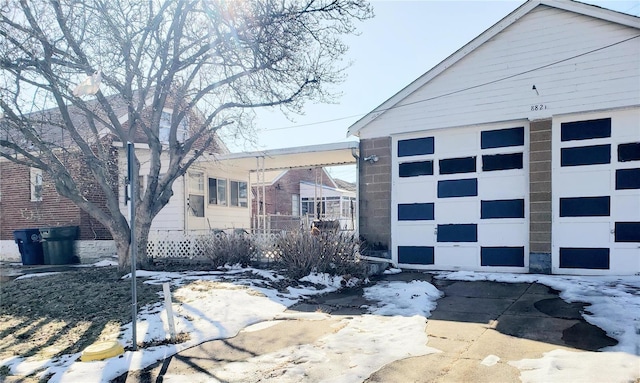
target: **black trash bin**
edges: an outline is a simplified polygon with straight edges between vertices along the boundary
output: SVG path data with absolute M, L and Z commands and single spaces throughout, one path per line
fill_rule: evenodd
M 41 242 L 41 238 L 39 229 L 32 228 L 28 229 L 14 230 L 14 239 L 19 249 L 23 265 L 43 265 L 44 263 L 43 247 Z
M 65 227 L 42 228 L 39 230 L 43 241 L 42 243 L 44 258 L 44 264 L 53 265 L 58 265 L 79 263 L 79 258 L 76 256 L 74 247 L 75 241 L 78 238 L 79 226 L 63 226 Z

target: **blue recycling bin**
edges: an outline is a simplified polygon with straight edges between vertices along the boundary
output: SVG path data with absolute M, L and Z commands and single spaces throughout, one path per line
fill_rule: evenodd
M 18 246 L 23 266 L 24 265 L 44 265 L 44 259 L 43 248 L 39 229 L 33 228 L 23 229 L 13 231 L 15 241 Z

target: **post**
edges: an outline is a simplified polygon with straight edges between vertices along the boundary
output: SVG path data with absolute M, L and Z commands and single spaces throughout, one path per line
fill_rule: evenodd
M 130 256 L 131 270 L 132 288 L 132 302 L 131 306 L 132 310 L 132 347 L 133 351 L 137 351 L 137 302 L 136 279 L 136 266 L 137 244 L 135 233 L 135 217 L 137 186 L 137 175 L 134 144 L 128 141 L 127 146 L 128 172 L 128 182 L 130 203 L 129 206 L 130 243 Z
M 176 339 L 176 333 L 174 320 L 172 307 L 172 303 L 169 283 L 163 283 L 163 290 L 168 323 L 171 342 Z

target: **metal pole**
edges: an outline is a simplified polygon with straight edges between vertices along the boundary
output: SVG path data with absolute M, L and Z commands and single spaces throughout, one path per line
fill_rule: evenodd
M 132 310 L 132 347 L 133 351 L 137 351 L 137 302 L 136 279 L 136 266 L 137 244 L 135 233 L 135 217 L 138 173 L 136 167 L 134 143 L 128 141 L 127 146 L 128 172 L 129 192 L 130 203 L 129 207 L 130 243 L 130 254 L 132 289 L 132 302 L 131 306 Z

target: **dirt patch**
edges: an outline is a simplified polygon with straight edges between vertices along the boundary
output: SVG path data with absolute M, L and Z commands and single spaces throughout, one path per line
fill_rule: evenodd
M 79 352 L 96 341 L 117 339 L 121 325 L 131 321 L 131 281 L 121 279 L 115 267 L 78 269 L 57 274 L 4 282 L 0 286 L 0 359 L 16 356 L 42 358 L 49 358 Z M 140 277 L 137 282 L 137 300 L 140 308 L 147 304 L 161 301 L 161 286 L 145 284 Z

